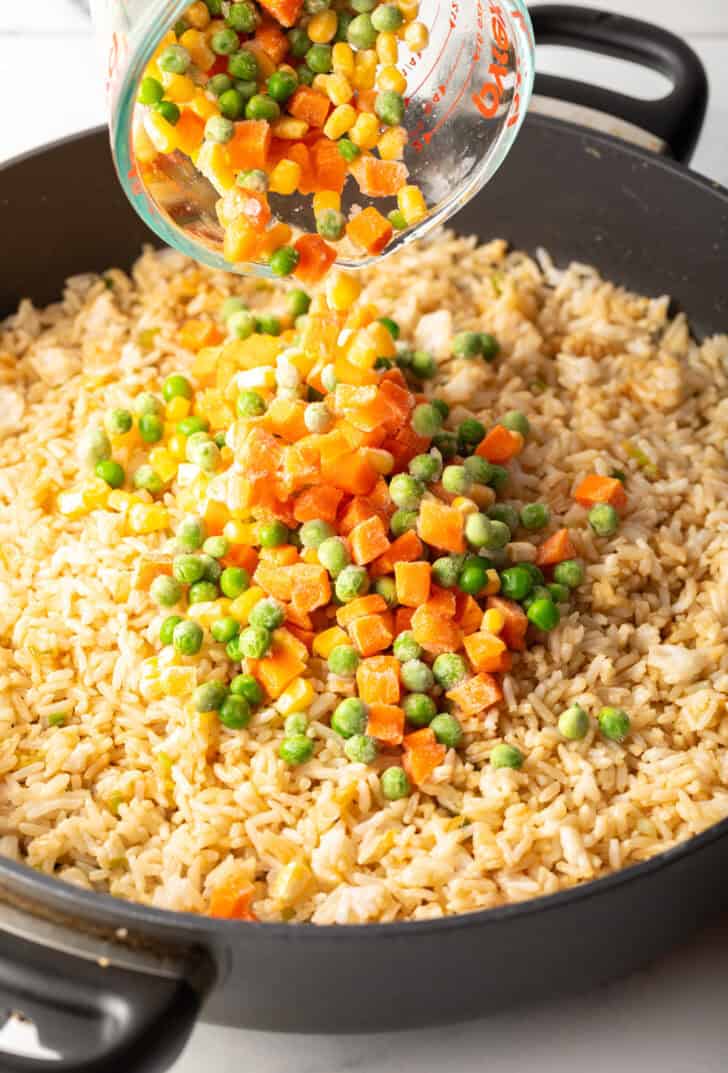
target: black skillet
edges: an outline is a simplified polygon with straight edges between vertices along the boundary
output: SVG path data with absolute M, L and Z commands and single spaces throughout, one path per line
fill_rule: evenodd
M 655 859 L 563 893 L 508 907 L 438 921 L 359 927 L 322 927 L 232 923 L 156 910 L 85 892 L 7 861 L 0 865 L 0 1009 L 19 1011 L 34 1021 L 43 1044 L 62 1056 L 53 1064 L 0 1052 L 0 1071 L 32 1073 L 45 1068 L 79 1073 L 125 1073 L 164 1069 L 180 1051 L 197 1017 L 227 1025 L 308 1032 L 372 1030 L 467 1018 L 519 1001 L 585 989 L 643 965 L 704 923 L 728 903 L 724 877 L 728 863 L 728 820 Z M 561 120 L 531 114 L 511 155 L 493 182 L 455 221 L 457 228 L 485 239 L 499 235 L 524 248 L 547 247 L 560 264 L 573 259 L 597 264 L 606 275 L 648 295 L 671 294 L 689 313 L 698 335 L 728 330 L 728 193 L 675 162 Z M 151 236 L 127 204 L 115 180 L 104 131 L 95 131 L 48 147 L 0 168 L 0 316 L 28 294 L 41 306 L 59 295 L 65 276 L 130 263 Z M 675 84 L 671 96 L 652 104 L 549 77 L 537 80 L 537 94 L 574 101 L 654 134 L 679 162 L 688 159 L 701 128 L 708 93 L 704 72 L 690 48 L 664 31 L 632 20 L 578 9 L 548 6 L 533 9 L 537 40 L 629 58 L 667 74 Z

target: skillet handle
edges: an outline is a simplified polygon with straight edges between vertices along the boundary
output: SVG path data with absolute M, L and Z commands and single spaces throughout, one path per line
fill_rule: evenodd
M 706 74 L 700 59 L 686 42 L 661 27 L 635 19 L 602 11 L 565 5 L 533 5 L 530 9 L 537 44 L 561 45 L 632 61 L 660 72 L 672 81 L 673 89 L 667 96 L 655 101 L 643 100 L 614 91 L 554 75 L 536 74 L 535 93 L 539 96 L 565 101 L 622 121 L 654 136 L 671 156 L 682 162 L 689 162 L 701 131 L 707 106 L 708 86 Z
M 4 1073 L 163 1073 L 179 1055 L 194 1025 L 210 975 L 197 971 L 189 960 L 178 963 L 122 948 L 119 955 L 114 944 L 90 938 L 63 926 L 39 920 L 23 910 L 2 906 L 0 913 L 0 1027 L 6 1026 L 0 1041 L 0 1070 Z M 36 1048 L 32 1030 L 25 1022 L 32 1022 L 41 1049 Z M 14 1015 L 13 1029 L 6 1023 Z

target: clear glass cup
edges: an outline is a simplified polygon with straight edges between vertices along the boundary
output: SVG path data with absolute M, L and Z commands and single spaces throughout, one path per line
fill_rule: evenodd
M 430 28 L 430 43 L 422 53 L 412 54 L 401 45 L 399 68 L 407 79 L 405 123 L 410 136 L 404 159 L 412 182 L 422 189 L 431 212 L 424 220 L 396 234 L 382 255 L 357 255 L 350 250 L 341 251 L 338 263 L 348 269 L 370 264 L 443 223 L 484 187 L 504 160 L 524 120 L 532 90 L 535 65 L 533 33 L 525 0 L 421 0 L 419 19 Z M 107 54 L 108 113 L 112 152 L 122 186 L 137 212 L 165 243 L 210 266 L 262 276 L 272 275 L 266 264 L 229 264 L 222 255 L 222 232 L 213 208 L 219 195 L 180 153 L 171 154 L 162 175 L 145 178 L 133 155 L 132 134 L 138 85 L 148 60 L 161 37 L 184 13 L 191 0 L 91 0 L 92 14 Z M 310 198 L 293 197 L 277 200 L 278 216 L 305 231 L 315 230 Z M 345 189 L 342 211 L 366 201 L 351 178 Z M 395 207 L 395 200 L 375 202 L 382 212 Z

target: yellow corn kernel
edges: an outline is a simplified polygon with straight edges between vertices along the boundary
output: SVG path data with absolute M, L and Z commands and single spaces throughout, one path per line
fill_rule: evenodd
M 373 50 L 364 50 L 356 54 L 355 59 L 355 67 L 353 79 L 353 83 L 356 89 L 361 90 L 373 89 L 375 85 L 376 75 L 378 64 L 377 53 Z
M 388 451 L 381 448 L 364 448 L 364 452 L 368 460 L 377 473 L 383 476 L 387 476 L 393 471 L 394 465 L 394 456 Z
M 409 22 L 415 19 L 419 13 L 420 0 L 397 0 L 397 4 L 405 20 Z
M 169 73 L 163 74 L 163 84 L 165 88 L 165 97 L 170 100 L 177 103 L 186 103 L 193 99 L 197 92 L 197 88 L 194 82 L 189 76 Z
M 149 463 L 164 483 L 168 483 L 176 476 L 179 464 L 178 459 L 166 448 L 162 447 L 158 447 L 150 452 L 149 459 Z
M 336 191 L 320 191 L 313 194 L 312 204 L 314 216 L 318 216 L 324 211 L 329 210 L 340 211 L 341 205 L 341 195 Z
M 381 68 L 376 78 L 376 82 L 377 88 L 381 91 L 392 91 L 399 94 L 404 94 L 407 87 L 407 81 L 405 77 L 395 65 L 388 65 Z
M 144 130 L 157 152 L 165 155 L 173 152 L 179 147 L 175 129 L 158 111 L 148 111 L 144 118 Z
M 495 595 L 500 591 L 501 585 L 500 579 L 496 570 L 487 570 L 487 585 L 485 591 L 485 595 Z
M 343 75 L 350 79 L 354 76 L 355 65 L 354 52 L 350 46 L 344 42 L 338 42 L 333 46 L 332 53 L 332 68 L 334 73 Z
M 299 859 L 290 861 L 279 870 L 269 884 L 270 895 L 276 901 L 284 905 L 290 905 L 304 895 L 311 883 L 312 873 L 304 861 Z
M 499 635 L 503 629 L 505 624 L 505 617 L 501 611 L 497 608 L 493 608 L 485 611 L 482 622 L 482 629 L 495 635 Z
M 333 649 L 340 645 L 347 645 L 351 643 L 348 635 L 343 629 L 338 626 L 333 627 L 324 631 L 316 636 L 313 641 L 313 653 L 324 659 L 328 659 Z
M 80 518 L 87 514 L 88 510 L 84 503 L 82 492 L 79 488 L 74 488 L 58 494 L 57 503 L 58 509 L 61 514 L 66 517 L 73 520 Z
M 208 629 L 212 626 L 213 622 L 229 615 L 229 608 L 231 601 L 226 602 L 226 609 L 221 617 L 219 606 L 219 601 L 208 601 L 194 604 L 193 611 L 194 618 L 203 628 Z
M 373 149 L 377 144 L 379 137 L 379 122 L 376 116 L 372 113 L 360 113 L 354 125 L 349 132 L 350 139 L 361 149 Z
M 354 125 L 357 119 L 357 113 L 354 107 L 346 102 L 338 106 L 332 111 L 323 128 L 323 132 L 325 136 L 332 140 L 337 140 L 349 131 Z
M 178 422 L 189 415 L 191 407 L 191 401 L 180 395 L 172 398 L 167 404 L 165 408 L 165 417 L 167 421 L 174 422 Z
M 358 277 L 347 273 L 337 272 L 329 275 L 326 281 L 326 294 L 327 302 L 330 308 L 337 311 L 348 311 L 361 295 L 362 285 Z
M 333 104 L 337 106 L 348 104 L 351 100 L 354 94 L 354 89 L 349 79 L 345 75 L 333 73 L 327 76 L 325 92 Z
M 297 712 L 303 711 L 310 706 L 315 696 L 315 692 L 310 680 L 298 676 L 288 685 L 275 702 L 276 709 L 284 716 Z
M 136 503 L 131 508 L 128 515 L 128 523 L 132 532 L 138 534 L 146 534 L 167 529 L 169 525 L 169 518 L 167 510 L 158 503 Z
M 131 507 L 137 500 L 135 496 L 120 489 L 115 489 L 110 492 L 107 502 L 108 508 L 122 514 L 127 514 Z
M 396 64 L 398 57 L 399 44 L 395 33 L 383 32 L 378 35 L 375 46 L 376 53 L 380 63 L 384 65 L 392 65 Z
M 399 190 L 397 196 L 398 206 L 403 214 L 408 225 L 411 225 L 420 221 L 427 215 L 427 206 L 423 195 L 419 188 L 413 185 L 406 185 Z
M 299 140 L 305 137 L 309 130 L 309 124 L 305 121 L 289 116 L 284 116 L 275 121 L 271 126 L 271 130 L 274 136 L 286 140 Z
M 365 330 L 362 330 L 355 333 L 350 341 L 346 357 L 349 363 L 361 369 L 372 369 L 379 355 L 375 345 Z
M 396 344 L 387 328 L 379 320 L 375 320 L 367 327 L 367 334 L 377 351 L 378 356 L 390 358 L 394 358 L 397 353 Z
M 453 500 L 452 504 L 459 512 L 465 516 L 475 513 L 478 513 L 478 505 L 471 499 L 460 495 Z
M 194 29 L 203 30 L 209 25 L 211 18 L 209 11 L 203 0 L 197 0 L 186 9 L 184 17 L 186 22 Z
M 336 12 L 328 9 L 315 14 L 307 24 L 306 31 L 311 41 L 317 44 L 327 44 L 333 39 L 337 32 L 338 20 Z
M 154 143 L 146 131 L 142 120 L 137 117 L 134 122 L 132 136 L 135 157 L 138 162 L 142 164 L 152 163 L 158 157 L 158 151 Z
M 392 127 L 385 131 L 378 140 L 377 147 L 380 158 L 384 160 L 401 160 L 404 154 L 404 149 L 408 140 L 408 136 L 406 130 L 402 127 Z
M 259 587 L 253 586 L 232 601 L 228 613 L 242 625 L 247 625 L 249 620 L 249 616 L 252 609 L 265 595 L 264 591 Z
M 284 195 L 291 195 L 296 191 L 302 174 L 301 166 L 295 161 L 283 159 L 274 167 L 269 176 L 269 192 Z
M 111 490 L 104 480 L 95 476 L 87 479 L 81 487 L 81 493 L 83 502 L 88 510 L 101 509 L 106 507 L 109 495 Z
M 189 103 L 190 109 L 200 118 L 206 120 L 211 117 L 220 114 L 219 107 L 216 102 L 209 99 L 202 90 L 199 90 L 195 97 Z
M 233 544 L 250 546 L 253 533 L 253 528 L 250 524 L 234 519 L 226 523 L 222 534 Z
M 197 164 L 198 170 L 207 178 L 221 195 L 235 185 L 235 174 L 229 162 L 229 156 L 225 145 L 209 141 L 205 141 L 200 149 Z
M 205 34 L 197 29 L 192 28 L 185 31 L 179 39 L 179 44 L 186 48 L 190 55 L 193 64 L 204 72 L 208 70 L 214 63 L 216 58 L 215 54 L 208 45 Z
M 171 666 L 164 669 L 160 675 L 160 684 L 162 693 L 167 696 L 178 697 L 191 694 L 196 685 L 196 671 L 194 667 Z
M 410 23 L 405 27 L 403 35 L 407 47 L 413 52 L 418 53 L 426 49 L 429 43 L 429 31 L 423 22 L 415 21 Z
M 186 456 L 186 437 L 176 432 L 169 440 L 167 444 L 167 448 L 171 455 L 178 461 L 183 461 Z
M 319 565 L 318 554 L 316 548 L 305 548 L 301 555 L 301 560 L 310 565 Z

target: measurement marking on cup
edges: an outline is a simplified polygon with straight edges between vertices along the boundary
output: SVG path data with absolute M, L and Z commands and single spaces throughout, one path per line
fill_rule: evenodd
M 493 0 L 489 0 L 488 8 L 491 15 L 491 31 L 492 35 L 491 52 L 491 62 L 488 69 L 490 80 L 483 83 L 479 91 L 472 95 L 472 100 L 479 112 L 487 119 L 494 118 L 500 107 L 504 93 L 503 80 L 509 75 L 508 63 L 511 44 L 501 6 Z M 515 91 L 510 106 L 510 112 L 516 112 L 508 117 L 507 125 L 511 126 L 518 122 L 520 107 L 520 94 Z M 516 84 L 520 85 L 520 73 L 516 62 Z

